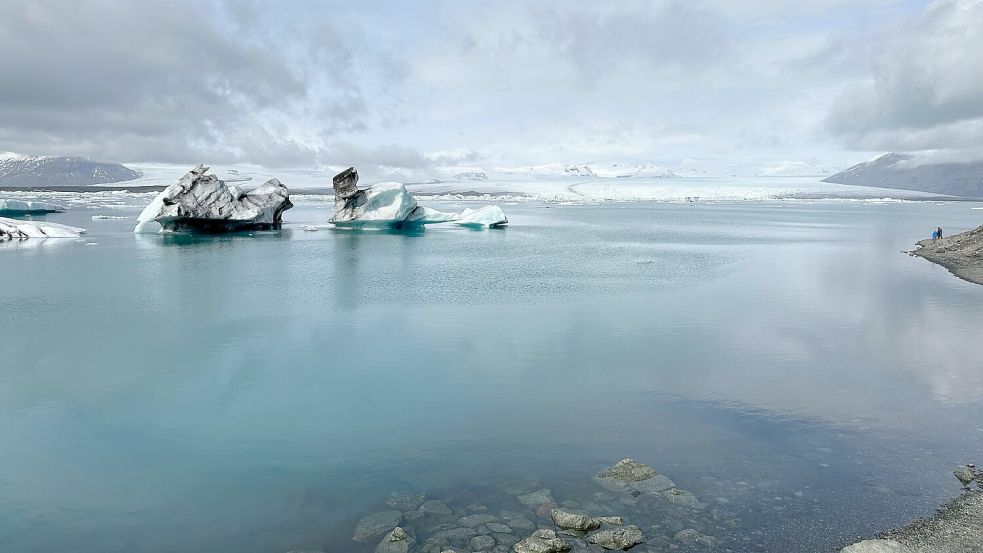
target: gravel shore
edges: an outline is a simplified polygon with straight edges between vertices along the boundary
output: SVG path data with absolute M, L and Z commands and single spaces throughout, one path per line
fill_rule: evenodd
M 938 240 L 925 239 L 916 243 L 919 247 L 910 253 L 938 264 L 946 268 L 955 275 L 965 280 L 979 284 L 983 284 L 983 225 L 975 229 Z

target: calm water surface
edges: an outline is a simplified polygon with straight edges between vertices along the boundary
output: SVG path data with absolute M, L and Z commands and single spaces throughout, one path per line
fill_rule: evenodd
M 297 548 L 361 552 L 374 548 L 351 541 L 353 525 L 364 514 L 382 510 L 390 492 L 412 489 L 459 506 L 478 501 L 495 511 L 522 507 L 496 490 L 500 481 L 536 477 L 560 501 L 583 501 L 599 490 L 589 477 L 627 455 L 651 465 L 702 499 L 718 520 L 701 528 L 733 551 L 829 551 L 854 538 L 930 512 L 958 489 L 949 471 L 963 462 L 983 462 L 983 288 L 957 279 L 938 266 L 899 253 L 939 224 L 952 234 L 981 223 L 973 204 L 835 202 L 831 201 L 692 205 L 506 206 L 512 227 L 483 231 L 436 227 L 418 235 L 301 229 L 328 217 L 324 204 L 309 204 L 292 209 L 282 232 L 203 237 L 133 236 L 132 221 L 94 221 L 81 209 L 49 219 L 89 228 L 85 240 L 0 246 L 0 351 L 0 552 L 198 552 L 280 553 Z M 644 531 L 671 539 L 676 521 L 639 521 Z

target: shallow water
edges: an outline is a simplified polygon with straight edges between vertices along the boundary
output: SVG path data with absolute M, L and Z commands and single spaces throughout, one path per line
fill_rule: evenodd
M 280 553 L 295 548 L 369 552 L 373 546 L 350 541 L 358 518 L 379 510 L 392 491 L 417 490 L 459 509 L 476 501 L 496 511 L 523 508 L 497 485 L 512 478 L 537 478 L 560 503 L 593 501 L 592 475 L 627 455 L 653 466 L 709 505 L 693 522 L 634 520 L 650 535 L 672 536 L 675 524 L 697 525 L 734 551 L 828 551 L 854 538 L 926 513 L 959 488 L 948 471 L 977 457 L 983 430 L 983 288 L 957 279 L 938 266 L 899 253 L 939 224 L 950 234 L 980 224 L 976 203 L 789 201 L 768 203 L 556 205 L 530 203 L 505 207 L 513 224 L 507 229 L 479 231 L 440 227 L 414 234 L 301 229 L 327 219 L 327 203 L 307 203 L 287 212 L 288 225 L 280 232 L 201 237 L 133 236 L 131 220 L 90 220 L 102 211 L 75 210 L 46 219 L 87 227 L 85 239 L 0 245 L 4 292 L 0 299 L 0 551 L 227 551 Z M 135 216 L 138 210 L 119 208 L 111 214 Z

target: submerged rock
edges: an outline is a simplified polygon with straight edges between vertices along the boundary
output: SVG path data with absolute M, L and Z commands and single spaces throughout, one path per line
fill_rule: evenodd
M 563 540 L 558 538 L 554 530 L 542 529 L 534 532 L 527 538 L 516 543 L 513 547 L 514 553 L 563 553 L 571 550 L 572 546 Z
M 495 539 L 491 536 L 483 535 L 474 536 L 470 541 L 470 547 L 472 552 L 487 551 L 492 549 L 495 547 L 496 543 Z
M 587 532 L 599 528 L 601 524 L 600 520 L 591 517 L 585 514 L 577 513 L 561 509 L 551 509 L 550 516 L 556 526 L 560 528 Z
M 633 493 L 637 495 L 641 493 L 655 494 L 676 486 L 669 478 L 660 474 L 653 468 L 638 462 L 631 458 L 627 458 L 620 461 L 611 467 L 599 473 L 595 478 L 595 482 L 610 491 L 624 491 Z
M 895 541 L 891 540 L 876 539 L 874 540 L 865 540 L 843 548 L 840 553 L 914 553 L 913 550 Z
M 437 500 L 428 500 L 423 502 L 419 509 L 425 514 L 432 515 L 452 515 L 452 510 L 444 503 Z
M 539 490 L 526 494 L 517 497 L 520 503 L 529 507 L 538 507 L 545 504 L 557 505 L 551 494 L 551 490 L 544 488 Z
M 630 548 L 645 541 L 644 535 L 638 527 L 633 525 L 620 528 L 600 531 L 588 536 L 588 542 L 609 550 L 625 550 Z
M 687 507 L 693 509 L 703 509 L 704 505 L 699 500 L 696 495 L 690 492 L 676 488 L 671 488 L 663 493 L 665 497 L 670 504 L 678 505 L 683 507 Z
M 397 526 L 382 539 L 375 549 L 375 553 L 408 553 L 412 548 L 416 541 L 401 528 Z
M 415 199 L 402 184 L 393 182 L 377 184 L 368 189 L 357 188 L 358 174 L 353 166 L 333 177 L 333 185 L 335 197 L 334 212 L 328 222 L 341 227 L 365 227 L 388 228 L 418 227 L 423 225 L 449 222 L 457 222 L 466 226 L 502 226 L 509 222 L 499 206 L 486 206 L 476 210 L 466 210 L 461 214 L 443 212 L 418 205 Z
M 85 229 L 54 223 L 12 219 L 0 217 L 0 242 L 12 240 L 20 240 L 32 238 L 76 238 L 86 233 Z
M 416 510 L 424 503 L 425 497 L 423 494 L 409 493 L 403 493 L 395 494 L 394 492 L 386 502 L 387 505 L 393 508 L 404 512 Z
M 367 542 L 376 537 L 392 530 L 400 524 L 403 516 L 401 512 L 397 510 L 388 510 L 366 516 L 359 520 L 356 526 L 353 539 L 360 542 Z
M 716 546 L 716 538 L 701 533 L 694 529 L 691 528 L 687 529 L 681 530 L 672 537 L 677 541 L 689 545 L 701 545 L 707 548 L 712 548 Z
M 973 465 L 966 465 L 956 469 L 952 474 L 957 478 L 964 488 L 968 488 L 971 483 L 979 477 Z
M 235 186 L 228 186 L 215 175 L 207 174 L 208 168 L 200 165 L 163 191 L 146 207 L 140 215 L 134 232 L 149 232 L 158 223 L 163 231 L 203 231 L 210 232 L 275 229 L 281 226 L 283 212 L 292 207 L 287 188 L 275 178 L 252 190 L 244 191 Z

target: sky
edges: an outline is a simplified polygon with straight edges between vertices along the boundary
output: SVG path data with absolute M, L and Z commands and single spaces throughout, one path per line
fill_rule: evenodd
M 486 167 L 564 162 L 643 161 L 674 167 L 693 159 L 751 167 L 757 174 L 807 172 L 820 167 L 843 167 L 886 151 L 913 151 L 922 158 L 948 161 L 983 160 L 983 0 L 764 0 L 538 1 L 149 0 L 133 1 L 0 0 L 0 150 L 28 154 L 81 155 L 117 163 L 242 164 L 297 168 L 355 165 L 425 169 L 439 166 Z

